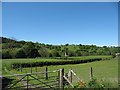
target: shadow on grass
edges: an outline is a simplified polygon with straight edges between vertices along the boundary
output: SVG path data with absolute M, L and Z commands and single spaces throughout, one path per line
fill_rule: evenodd
M 0 80 L 2 80 L 2 84 L 1 87 L 2 85 L 2 90 L 6 90 L 11 83 L 14 79 L 12 79 L 5 77 L 0 77 Z

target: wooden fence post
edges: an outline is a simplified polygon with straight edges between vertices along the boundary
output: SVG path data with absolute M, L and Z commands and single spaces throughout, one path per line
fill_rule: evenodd
M 68 79 L 72 84 L 72 73 L 70 69 L 68 75 Z
M 48 68 L 46 66 L 45 74 L 45 78 L 47 81 L 48 77 Z
M 27 90 L 30 89 L 28 87 L 29 77 L 27 74 Z
M 91 82 L 93 79 L 93 69 L 94 68 L 90 67 L 90 78 Z
M 64 89 L 64 77 L 63 79 L 64 73 L 64 68 L 63 68 L 59 70 L 59 87 L 60 89 Z

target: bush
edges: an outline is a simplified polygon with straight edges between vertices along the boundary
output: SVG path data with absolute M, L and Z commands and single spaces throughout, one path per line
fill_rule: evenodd
M 53 50 L 51 51 L 52 57 L 60 57 L 61 56 L 57 50 Z
M 114 88 L 114 84 L 110 82 L 102 80 L 98 80 L 94 78 L 92 81 L 90 81 L 87 83 L 82 82 L 82 85 L 79 81 L 74 87 L 75 88 L 97 88 L 101 89 L 106 88 Z
M 115 58 L 117 56 L 114 54 L 112 54 L 112 57 Z
M 36 49 L 34 43 L 30 42 L 28 43 L 27 43 L 21 48 L 23 49 L 25 53 L 28 58 L 34 58 L 39 56 L 38 50 Z
M 49 57 L 49 53 L 50 54 L 48 50 L 45 48 L 41 48 L 38 50 L 39 56 L 40 57 Z

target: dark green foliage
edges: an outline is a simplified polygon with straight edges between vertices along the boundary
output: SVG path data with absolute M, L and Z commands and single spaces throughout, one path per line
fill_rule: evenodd
M 12 56 L 11 56 L 9 51 L 7 50 L 3 50 L 2 53 L 2 57 L 3 59 L 12 58 Z
M 76 52 L 74 52 L 78 55 L 76 56 L 82 56 L 82 54 L 81 50 L 76 50 Z
M 40 57 L 49 57 L 50 55 L 50 54 L 47 48 L 43 47 L 42 47 L 38 50 L 39 56 Z
M 98 90 L 96 89 L 101 90 L 108 90 L 108 88 L 112 88 L 109 90 L 113 90 L 113 89 L 114 85 L 113 83 L 106 81 L 105 81 L 101 79 L 102 80 L 92 79 L 94 80 L 87 82 L 89 83 L 84 83 L 83 81 L 84 86 L 79 83 L 81 82 L 76 83 L 76 85 L 74 85 L 74 89 L 78 89 L 77 88 L 81 89 L 85 90 L 83 89 L 87 90 L 87 88 L 92 88 L 89 90 Z M 115 89 L 114 87 L 115 90 L 119 90 L 117 89 Z
M 77 45 L 73 44 L 57 45 L 52 45 L 40 43 L 36 42 L 37 43 L 22 41 L 17 41 L 12 39 L 6 38 L 1 37 L 3 43 L 1 44 L 3 51 L 9 51 L 6 53 L 10 52 L 9 53 L 8 56 L 4 56 L 6 55 L 5 52 L 3 52 L 3 58 L 21 58 L 25 57 L 28 58 L 45 57 L 64 57 L 66 52 L 66 55 L 69 57 L 80 56 L 97 55 L 113 55 L 111 56 L 116 57 L 115 54 L 119 52 L 120 52 L 120 47 L 106 47 L 108 46 L 99 47 L 95 45 L 83 45 L 81 44 Z M 22 49 L 23 51 L 24 52 L 20 51 L 18 52 L 19 49 Z M 22 53 L 24 54 L 25 52 L 25 55 L 21 55 Z M 11 56 L 9 56 L 10 53 Z
M 69 50 L 67 54 L 67 55 L 71 57 L 76 56 L 77 50 L 76 52 L 73 50 Z
M 105 80 L 100 80 L 98 81 L 97 79 L 93 79 L 91 82 L 90 80 L 86 86 L 89 88 L 99 88 L 103 89 L 104 88 L 108 88 L 113 87 L 113 84 L 109 82 L 103 81 Z
M 117 56 L 114 54 L 112 54 L 112 57 L 115 58 Z
M 68 42 L 66 45 L 65 43 L 65 46 L 69 46 Z
M 88 87 L 93 88 L 100 88 L 100 86 L 96 79 L 94 79 L 88 83 Z
M 38 51 L 35 47 L 34 43 L 30 42 L 28 43 L 26 43 L 22 48 L 28 58 L 34 58 L 38 56 L 39 56 Z
M 53 57 L 51 53 L 50 52 L 49 57 Z
M 17 51 L 15 57 L 18 58 L 26 58 L 27 57 L 23 49 L 21 49 Z
M 3 49 L 7 49 L 10 48 L 8 49 L 13 48 L 20 48 L 22 45 L 18 43 L 14 42 L 11 42 L 7 43 L 3 43 L 2 48 Z
M 52 57 L 60 57 L 60 55 L 58 51 L 54 49 L 53 51 L 52 49 L 51 55 L 52 53 Z
M 0 37 L 1 40 L 2 38 L 2 43 L 6 43 L 13 42 L 17 42 L 15 40 L 3 37 Z
M 90 62 L 103 60 L 102 59 L 102 58 L 86 59 L 84 60 L 77 60 L 73 58 L 72 60 L 61 60 L 51 61 L 53 62 L 49 61 L 43 61 L 39 62 L 27 63 L 21 63 L 17 62 L 19 63 L 14 63 L 12 64 L 13 68 L 19 68 L 20 66 L 25 67 L 31 67 L 32 64 L 32 67 L 40 66 L 44 66 L 55 65 L 59 65 L 72 64 L 86 63 Z

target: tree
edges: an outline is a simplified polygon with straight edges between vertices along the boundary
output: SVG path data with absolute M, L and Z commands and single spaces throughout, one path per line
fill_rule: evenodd
M 36 49 L 34 43 L 30 42 L 28 43 L 27 43 L 21 48 L 23 49 L 25 53 L 28 58 L 34 58 L 38 56 L 39 56 L 38 50 Z
M 53 57 L 51 53 L 50 52 L 49 57 Z
M 60 57 L 60 55 L 58 51 L 54 49 L 54 50 L 51 51 L 52 56 L 55 57 Z
M 79 44 L 79 46 L 82 46 L 82 44 Z
M 15 57 L 18 58 L 26 58 L 26 55 L 23 49 L 21 49 L 17 51 Z
M 43 47 L 42 47 L 37 51 L 39 52 L 39 56 L 42 57 L 49 57 L 49 52 L 47 48 Z
M 90 48 L 91 49 L 87 50 L 89 53 L 89 55 L 96 55 L 96 50 L 97 52 L 96 48 L 92 48 L 94 47 Z
M 68 56 L 73 57 L 71 56 L 76 56 L 76 55 L 75 51 L 71 50 L 68 50 Z
M 65 43 L 65 46 L 69 46 L 68 42 L 66 45 Z
M 102 48 L 98 48 L 96 52 L 98 56 L 99 55 L 103 55 L 103 49 Z
M 82 54 L 80 50 L 76 50 L 75 52 L 77 56 L 82 56 Z
M 2 59 L 9 59 L 13 57 L 11 56 L 9 51 L 7 50 L 3 50 L 2 53 Z

